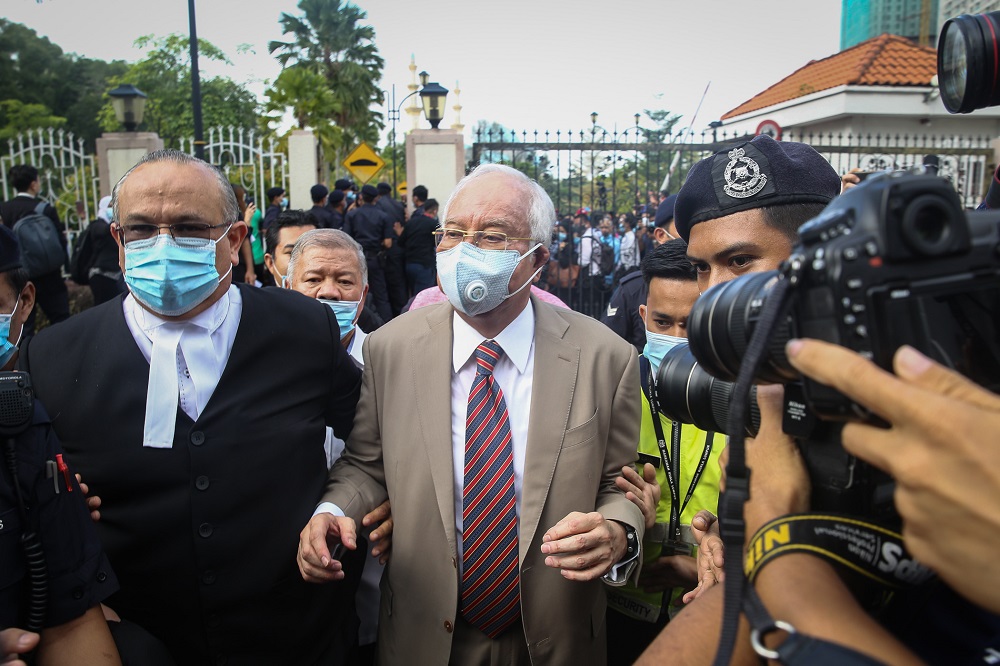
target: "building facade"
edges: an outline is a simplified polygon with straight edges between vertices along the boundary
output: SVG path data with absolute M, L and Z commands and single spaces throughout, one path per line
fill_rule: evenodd
M 843 0 L 842 5 L 840 49 L 844 50 L 885 33 L 901 36 L 926 46 L 935 46 L 939 25 L 939 0 Z

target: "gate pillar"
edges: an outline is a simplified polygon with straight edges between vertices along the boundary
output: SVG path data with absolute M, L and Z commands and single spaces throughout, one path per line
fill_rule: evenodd
M 98 160 L 100 197 L 110 195 L 113 188 L 125 173 L 130 169 L 144 156 L 149 153 L 164 148 L 163 141 L 155 132 L 122 132 L 118 133 L 105 133 L 95 141 Z
M 465 174 L 464 163 L 464 135 L 458 131 L 447 129 L 417 129 L 409 132 L 406 137 L 407 188 L 410 192 L 417 185 L 426 185 L 430 197 L 435 198 L 443 206 L 458 182 Z M 409 212 L 413 211 L 412 201 L 408 201 L 407 207 Z

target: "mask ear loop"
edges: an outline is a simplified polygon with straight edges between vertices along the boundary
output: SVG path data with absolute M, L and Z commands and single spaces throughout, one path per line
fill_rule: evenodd
M 504 300 L 515 295 L 533 283 L 534 279 L 544 268 L 546 264 L 542 264 L 528 279 L 523 285 L 513 292 L 507 295 Z M 520 257 L 519 262 L 525 258 L 533 254 L 538 248 L 542 247 L 542 243 L 538 243 L 530 249 L 523 255 Z
M 24 322 L 22 322 L 17 340 L 13 344 L 15 348 L 17 348 L 23 336 Z M 16 312 L 20 302 L 20 293 L 19 295 L 14 308 L 11 314 L 11 321 Z

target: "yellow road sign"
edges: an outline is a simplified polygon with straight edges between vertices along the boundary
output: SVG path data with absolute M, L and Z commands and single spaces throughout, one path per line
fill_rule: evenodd
M 343 160 L 342 165 L 357 179 L 362 183 L 366 183 L 372 179 L 385 165 L 385 161 L 366 143 L 362 142 Z
M 401 182 L 397 187 L 397 192 L 401 195 L 403 195 L 407 193 L 407 185 L 406 181 Z

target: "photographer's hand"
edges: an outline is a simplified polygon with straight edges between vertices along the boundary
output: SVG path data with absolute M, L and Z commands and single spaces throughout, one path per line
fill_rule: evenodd
M 782 431 L 782 405 L 784 389 L 777 385 L 758 386 L 757 400 L 761 416 L 760 426 L 757 437 L 745 439 L 747 466 L 751 469 L 750 482 L 750 498 L 744 508 L 747 542 L 763 524 L 785 514 L 802 512 L 808 509 L 810 486 L 805 466 L 798 448 L 793 439 Z
M 856 174 L 862 171 L 861 169 L 856 167 L 841 176 L 842 188 L 841 193 L 845 192 L 849 189 L 858 185 L 861 183 L 861 178 Z
M 904 522 L 903 537 L 909 551 L 924 564 L 936 571 L 952 588 L 970 600 L 994 612 L 1000 612 L 1000 560 L 995 556 L 1000 547 L 1000 448 L 994 445 L 1000 426 L 1000 398 L 905 346 L 898 350 L 894 358 L 895 376 L 845 348 L 812 340 L 792 340 L 786 348 L 790 361 L 804 374 L 837 389 L 891 423 L 889 430 L 857 423 L 845 426 L 842 437 L 845 449 L 890 474 L 896 480 L 895 503 Z

